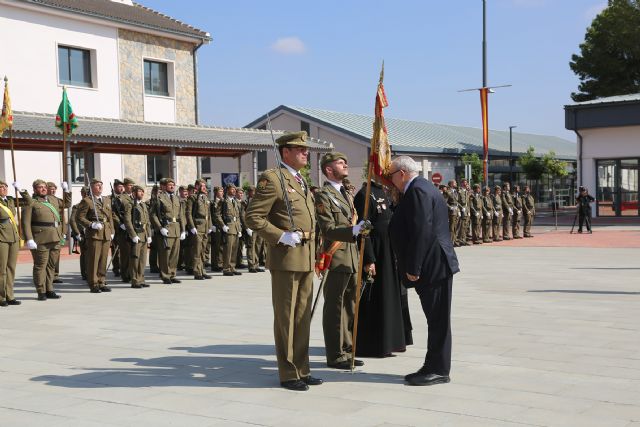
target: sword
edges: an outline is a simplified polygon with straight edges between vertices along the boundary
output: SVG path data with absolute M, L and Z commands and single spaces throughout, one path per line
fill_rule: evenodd
M 316 295 L 315 300 L 313 304 L 311 314 L 311 319 L 309 320 L 312 320 L 316 309 L 320 294 L 326 281 L 328 275 L 325 271 L 325 273 L 322 278 Z
M 277 167 L 280 177 L 280 182 L 284 200 L 287 210 L 288 217 L 290 226 L 290 231 L 295 231 L 295 226 L 293 218 L 291 206 L 288 195 L 285 185 L 284 180 L 284 176 L 281 169 L 282 161 L 275 139 L 271 123 L 269 114 L 267 112 L 267 122 L 269 130 L 271 135 L 273 146 Z

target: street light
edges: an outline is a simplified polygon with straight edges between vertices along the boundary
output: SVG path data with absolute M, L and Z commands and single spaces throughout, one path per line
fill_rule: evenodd
M 513 128 L 515 128 L 518 126 L 509 126 L 509 137 L 510 143 L 509 168 L 509 172 L 510 184 L 513 185 L 513 170 L 512 149 L 512 133 Z

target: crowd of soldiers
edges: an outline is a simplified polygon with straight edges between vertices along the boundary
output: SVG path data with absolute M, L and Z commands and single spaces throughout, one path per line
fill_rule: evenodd
M 533 237 L 531 230 L 535 213 L 535 202 L 528 185 L 524 185 L 524 192 L 520 193 L 520 187 L 516 184 L 512 190 L 509 183 L 504 183 L 502 187 L 496 185 L 492 192 L 490 187 L 486 187 L 482 190 L 480 184 L 474 184 L 472 188 L 466 179 L 462 179 L 459 187 L 455 180 L 449 181 L 448 185 L 437 185 L 445 198 L 449 209 L 449 228 L 452 242 L 456 247 L 477 244 L 496 242 L 507 240 Z M 524 229 L 521 236 L 521 223 Z
M 132 288 L 146 288 L 145 270 L 148 258 L 150 274 L 157 273 L 164 284 L 180 284 L 176 271 L 183 270 L 197 280 L 212 279 L 205 271 L 222 272 L 226 276 L 238 276 L 242 274 L 238 269 L 247 268 L 250 273 L 265 272 L 266 243 L 246 225 L 244 219 L 245 212 L 255 192 L 255 187 L 249 187 L 245 198 L 244 190 L 228 183 L 224 188 L 215 186 L 213 201 L 209 197 L 206 182 L 198 178 L 193 185 L 176 187 L 175 180 L 165 177 L 152 190 L 149 198 L 145 200 L 145 187 L 138 185 L 130 178 L 114 179 L 111 195 L 103 195 L 103 181 L 94 177 L 89 185 L 81 189 L 82 200 L 72 207 L 72 195 L 66 182 L 62 183 L 63 199 L 56 197 L 57 185 L 37 178 L 33 183 L 33 194 L 12 183 L 21 196 L 18 200 L 8 195 L 8 185 L 0 180 L 0 271 L 7 271 L 0 278 L 0 306 L 20 305 L 13 292 L 16 262 L 22 236 L 33 257 L 33 281 L 39 301 L 61 298 L 54 290 L 54 284 L 63 282 L 58 276 L 60 252 L 67 239 L 63 210 L 70 208 L 69 224 L 74 253 L 79 253 L 80 272 L 91 293 L 111 292 L 107 282 L 108 256 L 110 251 L 114 275 L 124 283 L 130 283 Z M 21 221 L 16 220 L 20 207 Z M 242 263 L 246 251 L 247 264 Z

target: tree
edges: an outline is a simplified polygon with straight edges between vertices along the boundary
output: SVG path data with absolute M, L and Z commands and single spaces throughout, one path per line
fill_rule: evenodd
M 472 174 L 471 181 L 474 183 L 482 183 L 483 173 L 483 162 L 477 153 L 472 153 L 470 154 L 464 154 L 462 157 L 462 161 L 464 165 L 471 164 Z
M 517 161 L 520 165 L 527 178 L 527 179 L 535 181 L 539 180 L 545 172 L 545 168 L 540 158 L 535 155 L 535 148 L 531 145 L 527 150 L 525 154 L 520 157 Z
M 570 63 L 570 69 L 580 78 L 579 92 L 574 92 L 570 95 L 574 101 L 578 102 L 590 100 L 601 97 L 620 95 L 640 92 L 640 0 L 609 0 L 608 5 L 592 22 L 585 35 L 585 40 L 580 46 L 580 54 L 573 54 Z
M 315 185 L 312 180 L 311 175 L 311 171 L 310 164 L 308 163 L 299 171 L 302 176 L 308 188 Z

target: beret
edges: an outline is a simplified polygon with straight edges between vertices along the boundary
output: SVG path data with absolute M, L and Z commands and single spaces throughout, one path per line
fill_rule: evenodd
M 321 168 L 323 168 L 328 164 L 337 160 L 342 159 L 346 162 L 348 162 L 347 156 L 339 152 L 331 152 L 333 153 L 328 153 L 324 154 L 321 160 Z

